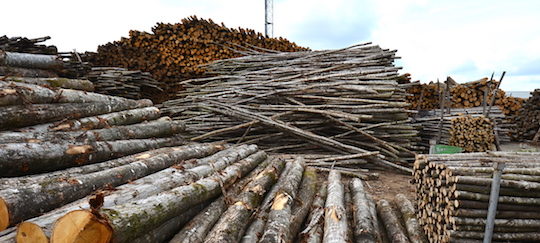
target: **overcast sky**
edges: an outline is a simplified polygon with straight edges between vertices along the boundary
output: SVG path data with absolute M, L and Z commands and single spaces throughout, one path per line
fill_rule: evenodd
M 329 49 L 345 47 L 352 44 L 370 41 L 385 48 L 396 49 L 401 59 L 397 63 L 416 80 L 429 81 L 443 80 L 449 75 L 459 82 L 474 80 L 490 75 L 494 70 L 498 78 L 503 70 L 508 71 L 502 86 L 506 90 L 531 90 L 540 86 L 540 1 L 530 0 L 499 1 L 495 0 L 457 0 L 449 1 L 405 0 L 274 0 L 274 35 L 284 37 L 301 45 L 315 49 Z M 0 35 L 35 37 L 49 35 L 53 38 L 46 43 L 57 45 L 60 50 L 96 51 L 97 46 L 127 36 L 130 29 L 149 31 L 156 22 L 176 23 L 182 18 L 192 15 L 224 23 L 229 27 L 245 27 L 264 32 L 264 0 L 94 0 L 90 1 L 70 0 L 18 0 L 3 2 L 0 17 Z

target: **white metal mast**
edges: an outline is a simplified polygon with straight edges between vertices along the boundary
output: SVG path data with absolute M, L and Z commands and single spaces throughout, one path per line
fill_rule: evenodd
M 273 16 L 273 0 L 265 0 L 265 35 L 269 37 L 273 37 L 273 23 L 274 25 Z

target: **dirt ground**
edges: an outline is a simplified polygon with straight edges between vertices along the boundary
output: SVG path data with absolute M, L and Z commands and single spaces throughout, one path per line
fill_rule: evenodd
M 379 179 L 377 180 L 366 181 L 366 188 L 375 199 L 382 199 L 393 200 L 397 194 L 401 193 L 405 195 L 410 199 L 414 199 L 414 186 L 410 183 L 412 176 L 385 170 L 386 171 L 372 171 L 379 173 Z

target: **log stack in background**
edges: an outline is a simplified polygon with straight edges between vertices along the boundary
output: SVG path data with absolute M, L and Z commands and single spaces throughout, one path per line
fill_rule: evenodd
M 5 51 L 14 52 L 24 53 L 43 54 L 48 54 L 53 55 L 58 53 L 57 46 L 40 44 L 41 43 L 52 38 L 48 36 L 36 38 L 31 39 L 23 37 L 12 37 L 10 38 L 4 35 L 5 36 L 0 36 L 0 49 Z
M 494 146 L 495 140 L 493 123 L 487 118 L 482 116 L 478 117 L 466 116 L 461 116 L 451 120 L 452 124 L 450 134 L 449 145 L 460 147 L 466 152 L 484 152 L 494 150 Z
M 398 84 L 395 80 L 399 68 L 392 66 L 396 51 L 389 51 L 373 45 L 359 45 L 337 50 L 306 52 L 280 53 L 273 54 L 263 53 L 215 62 L 207 66 L 210 72 L 222 76 L 184 81 L 186 90 L 177 94 L 178 99 L 163 102 L 163 111 L 174 118 L 185 122 L 193 140 L 209 141 L 224 140 L 232 142 L 256 143 L 263 148 L 275 152 L 300 152 L 315 151 L 319 154 L 323 147 L 328 153 L 349 154 L 365 154 L 366 159 L 381 159 L 381 163 L 393 166 L 393 162 L 411 157 L 418 148 L 416 144 L 419 140 L 417 130 L 408 115 L 415 112 L 406 109 L 405 94 L 405 86 Z M 407 171 L 402 165 L 395 168 Z
M 129 71 L 123 68 L 107 67 L 95 67 L 85 76 L 95 85 L 95 92 L 103 94 L 118 96 L 133 99 L 151 99 L 153 100 L 160 96 L 163 92 L 163 84 L 153 79 L 149 73 L 140 71 Z
M 475 153 L 444 155 L 419 155 L 414 166 L 413 180 L 416 187 L 417 204 L 420 210 L 418 218 L 428 237 L 431 242 L 481 242 L 483 237 L 493 173 L 495 162 L 505 164 L 502 177 L 493 237 L 493 242 L 538 242 L 540 238 L 540 173 L 540 161 L 538 153 L 515 153 L 492 152 L 488 153 Z
M 521 139 L 526 140 L 534 140 L 538 142 L 540 138 L 540 89 L 537 89 L 532 92 L 530 97 L 524 105 L 520 113 L 516 119 L 516 123 L 517 130 L 514 136 Z
M 215 23 L 211 20 L 200 19 L 194 16 L 182 20 L 181 23 L 173 24 L 159 23 L 153 27 L 151 33 L 136 31 L 130 31 L 129 38 L 124 38 L 118 41 L 99 46 L 97 54 L 89 59 L 94 66 L 114 66 L 126 68 L 130 70 L 140 70 L 151 73 L 156 80 L 163 81 L 174 81 L 205 76 L 205 70 L 198 66 L 217 60 L 236 57 L 250 53 L 254 50 L 271 52 L 276 51 L 285 52 L 307 50 L 282 38 L 268 38 L 250 29 L 233 29 Z

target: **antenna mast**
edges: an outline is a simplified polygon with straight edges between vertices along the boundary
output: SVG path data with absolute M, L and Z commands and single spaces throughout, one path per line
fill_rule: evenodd
M 273 13 L 273 0 L 265 0 L 265 35 L 268 37 L 273 37 Z

